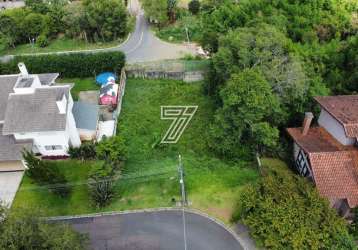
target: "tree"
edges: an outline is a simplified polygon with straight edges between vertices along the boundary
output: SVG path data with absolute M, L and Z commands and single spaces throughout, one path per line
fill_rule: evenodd
M 49 162 L 43 161 L 35 157 L 33 153 L 25 150 L 23 153 L 23 158 L 28 168 L 26 172 L 26 175 L 36 182 L 41 185 L 46 185 L 50 191 L 62 197 L 66 197 L 71 192 L 70 188 L 67 184 L 68 181 L 55 164 L 50 164 Z
M 87 35 L 91 35 L 92 39 L 96 40 L 96 35 L 103 41 L 111 41 L 115 40 L 119 38 L 123 38 L 128 32 L 128 14 L 126 9 L 121 0 L 84 0 L 83 3 L 86 20 L 88 24 L 88 28 Z
M 194 15 L 197 15 L 199 13 L 201 5 L 199 0 L 191 0 L 188 5 L 188 8 L 190 12 Z
M 219 4 L 214 1 L 215 3 L 203 4 L 203 14 L 201 15 L 201 19 L 202 37 L 200 41 L 201 45 L 207 50 L 213 53 L 217 52 L 219 45 L 219 39 L 221 35 L 225 35 L 229 31 L 241 26 L 242 25 L 239 5 L 235 4 L 231 1 L 223 0 L 224 1 L 218 0 Z
M 219 104 L 221 100 L 218 94 L 220 90 L 226 83 L 233 73 L 239 72 L 246 68 L 256 68 L 262 73 L 265 79 L 270 85 L 274 94 L 278 97 L 282 109 L 281 118 L 282 122 L 293 119 L 298 114 L 304 112 L 303 108 L 310 99 L 309 93 L 311 93 L 310 87 L 317 86 L 306 72 L 307 71 L 300 59 L 292 50 L 290 40 L 281 32 L 274 27 L 264 24 L 258 26 L 246 28 L 241 28 L 230 32 L 225 36 L 220 39 L 220 47 L 218 51 L 212 58 L 212 64 L 207 89 L 208 93 L 214 96 Z
M 142 3 L 143 8 L 145 11 L 146 16 L 151 19 L 155 20 L 158 22 L 159 26 L 163 26 L 164 24 L 168 22 L 168 0 L 143 0 Z
M 104 207 L 109 204 L 112 199 L 114 195 L 114 186 L 115 170 L 111 163 L 107 158 L 104 163 L 100 168 L 96 168 L 92 170 L 89 176 L 88 187 L 90 195 L 94 203 L 98 207 Z
M 96 147 L 96 153 L 98 158 L 103 160 L 107 159 L 112 162 L 115 163 L 119 163 L 122 161 L 126 160 L 127 152 L 127 150 L 125 142 L 122 136 L 114 136 L 116 137 L 106 138 L 99 143 Z
M 90 38 L 90 34 L 86 33 L 90 32 L 90 28 L 86 18 L 86 15 L 84 7 L 81 2 L 75 2 L 70 5 L 65 6 L 65 13 L 63 17 L 62 18 L 63 23 L 64 23 L 66 35 L 71 38 L 82 39 L 86 41 Z
M 320 197 L 313 185 L 303 178 L 295 175 L 285 166 L 273 165 L 264 164 L 264 175 L 258 183 L 248 185 L 243 191 L 239 197 L 233 219 L 235 222 L 240 221 L 250 228 L 250 233 L 256 241 L 266 249 L 357 249 L 352 238 L 348 233 L 347 224 L 344 220 L 337 215 L 336 211 L 330 208 L 327 200 Z
M 241 73 L 233 74 L 229 81 L 225 85 L 220 92 L 220 96 L 222 101 L 222 107 L 217 110 L 211 132 L 213 140 L 210 145 L 212 149 L 221 155 L 224 155 L 229 158 L 235 158 L 240 157 L 240 152 L 237 151 L 244 145 L 256 140 L 256 142 L 264 146 L 274 146 L 274 142 L 269 142 L 267 138 L 261 141 L 257 140 L 258 132 L 267 132 L 268 129 L 263 130 L 261 124 L 264 120 L 270 122 L 270 124 L 278 124 L 280 119 L 277 115 L 280 111 L 278 99 L 273 93 L 269 84 L 260 72 L 254 69 L 244 69 Z M 276 132 L 270 129 L 268 139 L 277 140 Z
M 20 210 L 19 209 L 10 211 L 0 206 L 0 249 L 14 250 L 23 249 L 35 250 L 36 249 L 71 249 L 76 250 L 85 249 L 87 238 L 74 231 L 69 225 L 61 224 L 49 223 L 39 217 L 39 210 L 24 208 Z
M 259 153 L 266 153 L 268 152 L 277 150 L 279 138 L 279 131 L 276 127 L 272 127 L 269 123 L 265 122 L 261 122 L 259 123 L 253 124 L 252 129 L 252 135 L 253 143 L 256 147 L 257 148 L 255 150 Z
M 25 17 L 24 24 L 27 25 L 28 28 L 26 34 L 29 39 L 37 39 L 37 37 L 41 34 L 47 34 L 49 29 L 48 24 L 48 18 L 41 14 L 33 13 L 31 13 Z
M 176 14 L 177 0 L 167 0 L 168 12 L 169 21 L 172 23 L 174 23 L 176 19 Z

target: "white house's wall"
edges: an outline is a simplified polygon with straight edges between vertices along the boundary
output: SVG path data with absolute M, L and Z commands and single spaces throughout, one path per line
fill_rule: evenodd
M 333 117 L 329 114 L 326 110 L 322 109 L 321 112 L 318 122 L 319 125 L 323 127 L 335 138 L 342 144 L 345 145 L 351 145 L 355 144 L 355 139 L 346 137 L 345 131 L 343 125 L 342 125 Z
M 69 95 L 68 105 L 67 116 L 66 133 L 68 134 L 70 141 L 71 146 L 75 147 L 79 147 L 81 144 L 80 136 L 76 126 L 75 120 L 72 112 L 73 104 L 73 100 L 71 95 Z
M 34 144 L 39 152 L 41 154 L 45 156 L 58 156 L 67 155 L 67 153 L 69 146 L 69 135 L 64 131 L 51 131 L 47 132 L 43 132 L 23 133 L 19 134 L 19 133 L 14 134 L 16 140 L 23 140 L 32 139 L 34 142 Z M 46 146 L 61 146 L 61 149 L 54 150 L 52 149 L 50 150 L 46 149 Z

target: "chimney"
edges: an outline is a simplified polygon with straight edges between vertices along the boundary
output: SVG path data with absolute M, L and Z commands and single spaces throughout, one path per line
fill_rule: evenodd
M 18 64 L 18 67 L 20 71 L 22 76 L 28 76 L 29 74 L 26 67 L 24 63 L 23 64 L 22 62 Z
M 307 135 L 308 132 L 310 128 L 312 121 L 314 117 L 312 112 L 307 112 L 306 111 L 305 116 L 303 123 L 302 130 L 303 128 L 302 132 L 303 136 Z

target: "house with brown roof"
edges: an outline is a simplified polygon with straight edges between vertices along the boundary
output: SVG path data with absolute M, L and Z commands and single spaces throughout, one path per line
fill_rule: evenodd
M 294 154 L 295 166 L 300 174 L 311 179 L 315 184 L 318 191 L 321 195 L 329 200 L 331 206 L 336 209 L 344 217 L 348 216 L 351 209 L 358 206 L 358 144 L 357 140 L 358 136 L 358 95 L 350 95 L 346 96 L 338 96 L 316 97 L 315 99 L 321 107 L 321 112 L 318 121 L 318 126 L 310 127 L 314 117 L 312 113 L 306 113 L 302 128 L 288 128 L 287 131 L 294 141 Z

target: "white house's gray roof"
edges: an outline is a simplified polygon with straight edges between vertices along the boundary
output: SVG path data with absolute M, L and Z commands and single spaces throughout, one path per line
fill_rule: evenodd
M 3 130 L 3 135 L 8 135 L 16 133 L 36 132 L 55 131 L 64 131 L 66 127 L 67 114 L 60 114 L 58 107 L 56 102 L 61 100 L 64 94 L 68 100 L 70 90 L 70 86 L 52 86 L 54 87 L 42 88 L 35 89 L 35 93 L 31 94 L 11 94 L 8 99 Z
M 3 129 L 2 125 L 0 125 L 0 161 L 12 161 L 21 160 L 22 158 L 22 152 L 25 148 L 26 149 L 30 151 L 32 148 L 33 142 L 31 141 L 20 141 L 16 142 L 15 138 L 11 135 L 9 136 L 5 136 L 1 134 L 2 129 Z
M 13 92 L 13 88 L 15 85 L 18 78 L 18 75 L 12 75 L 10 76 L 0 76 L 0 121 L 3 121 L 5 117 L 6 110 L 8 99 L 9 94 Z
M 76 124 L 76 127 L 80 129 L 85 129 L 95 131 L 97 128 L 99 113 L 99 109 L 98 105 L 80 102 L 74 102 L 73 108 L 72 110 Z
M 59 73 L 50 73 L 46 74 L 38 74 L 39 79 L 41 83 L 41 85 L 52 85 L 59 76 Z

